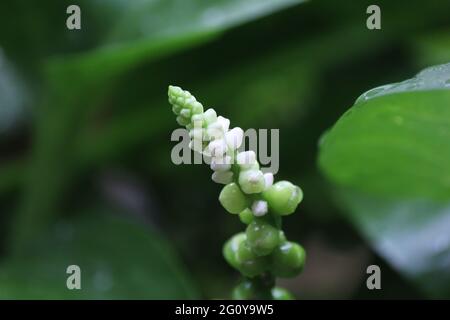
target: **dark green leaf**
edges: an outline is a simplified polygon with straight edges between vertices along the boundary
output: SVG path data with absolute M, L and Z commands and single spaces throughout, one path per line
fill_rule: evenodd
M 29 251 L 4 262 L 0 269 L 0 299 L 132 299 L 188 299 L 198 297 L 196 293 L 169 245 L 149 228 L 144 228 L 133 223 L 124 221 L 118 217 L 100 215 L 92 214 L 77 222 L 69 221 L 57 224 L 54 230 L 43 241 L 37 241 L 34 247 Z M 66 270 L 69 265 L 78 265 L 81 269 L 81 290 L 68 290 L 66 284 L 67 277 Z
M 450 64 L 424 70 L 414 78 L 400 83 L 372 89 L 361 96 L 352 107 L 323 138 L 320 149 L 320 165 L 324 172 L 336 183 L 362 191 L 371 192 L 391 197 L 423 197 L 450 200 Z
M 450 291 L 450 183 L 450 64 L 427 68 L 410 80 L 373 89 L 360 96 L 354 105 L 323 138 L 320 145 L 319 163 L 324 173 L 343 190 L 340 199 L 344 204 L 345 213 L 382 257 L 433 297 L 450 297 Z

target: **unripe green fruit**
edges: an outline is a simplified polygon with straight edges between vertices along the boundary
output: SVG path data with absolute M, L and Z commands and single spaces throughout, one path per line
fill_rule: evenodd
M 281 277 L 293 277 L 299 274 L 302 270 L 304 266 L 306 255 L 305 251 L 302 246 L 296 243 L 287 241 L 287 242 L 282 243 L 279 247 L 275 249 L 272 255 L 272 271 L 274 275 Z
M 223 255 L 226 261 L 234 268 L 239 270 L 239 265 L 237 261 L 236 255 L 240 244 L 246 240 L 246 235 L 242 232 L 237 234 L 232 237 L 224 244 L 223 251 Z
M 272 298 L 275 300 L 293 300 L 294 298 L 294 296 L 287 290 L 283 288 L 279 287 L 273 287 L 271 291 Z
M 247 225 L 251 223 L 254 219 L 254 216 L 252 212 L 248 207 L 241 212 L 239 213 L 239 217 L 242 223 L 247 224 Z
M 241 171 L 239 175 L 239 184 L 242 189 L 242 191 L 248 194 L 259 193 L 263 191 L 265 187 L 265 182 L 263 174 L 260 170 L 244 170 L 246 171 Z
M 254 253 L 259 256 L 264 256 L 270 254 L 279 244 L 279 230 L 267 223 L 263 221 L 259 220 L 255 220 L 249 224 L 246 230 L 247 241 L 251 248 Z
M 297 206 L 301 201 L 303 197 L 302 190 L 298 187 L 287 181 L 279 181 L 263 192 L 263 198 L 269 203 L 269 207 L 272 211 L 281 215 L 287 215 L 292 214 L 295 210 Z
M 241 212 L 247 208 L 247 199 L 236 183 L 228 183 L 222 190 L 219 196 L 219 200 L 223 207 L 229 212 L 233 214 L 237 214 Z
M 238 265 L 238 269 L 239 269 L 241 273 L 248 277 L 253 277 L 258 275 L 262 273 L 266 270 L 268 266 L 268 260 L 264 257 L 258 257 L 252 250 L 247 241 L 242 241 L 239 245 L 238 250 L 236 254 L 236 260 Z
M 252 299 L 255 295 L 255 291 L 253 283 L 250 281 L 243 281 L 233 289 L 232 294 L 232 299 L 235 300 L 247 300 Z

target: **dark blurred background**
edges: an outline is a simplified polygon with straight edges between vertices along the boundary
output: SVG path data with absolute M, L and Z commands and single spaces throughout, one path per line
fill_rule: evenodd
M 409 78 L 425 66 L 448 62 L 450 55 L 450 1 L 365 1 L 229 0 L 206 1 L 194 0 L 1 1 L 0 7 L 0 298 L 227 298 L 240 276 L 226 264 L 221 253 L 222 245 L 230 236 L 244 228 L 237 218 L 226 213 L 217 200 L 221 187 L 210 180 L 210 169 L 205 165 L 174 165 L 170 159 L 172 131 L 178 127 L 167 100 L 167 85 L 178 85 L 190 91 L 206 106 L 231 120 L 232 127 L 280 129 L 280 169 L 276 179 L 287 179 L 302 187 L 305 197 L 296 214 L 285 219 L 285 231 L 288 237 L 303 244 L 308 252 L 307 267 L 300 277 L 279 282 L 300 298 L 425 298 L 433 297 L 372 248 L 354 224 L 346 218 L 333 196 L 333 188 L 319 172 L 316 166 L 318 139 L 352 104 L 361 93 L 376 86 Z M 82 272 L 82 291 L 71 291 L 66 288 L 66 267 L 72 264 L 80 265 Z M 377 263 L 382 269 L 382 290 L 369 291 L 366 287 L 366 267 Z M 366 9 L 372 3 L 381 7 L 382 30 L 368 30 Z M 66 9 L 71 3 L 81 7 L 81 30 L 68 30 Z

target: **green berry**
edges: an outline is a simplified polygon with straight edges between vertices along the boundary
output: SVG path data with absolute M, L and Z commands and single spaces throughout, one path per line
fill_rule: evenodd
M 243 192 L 244 192 L 248 194 L 259 193 L 263 191 L 265 187 L 265 182 L 263 174 L 260 170 L 244 170 L 246 171 L 241 171 L 239 175 L 239 184 L 241 187 Z
M 238 252 L 237 250 L 236 257 L 238 268 L 241 273 L 248 277 L 253 277 L 259 275 L 265 271 L 268 266 L 268 260 L 264 257 L 258 257 L 252 250 L 248 242 L 243 240 L 239 245 Z
M 264 256 L 270 254 L 279 244 L 279 230 L 267 223 L 258 219 L 257 221 L 256 219 L 251 223 L 249 224 L 246 230 L 247 241 L 251 248 L 254 253 L 259 256 Z
M 275 300 L 293 300 L 294 298 L 294 296 L 287 290 L 283 288 L 279 287 L 273 287 L 271 291 L 272 298 Z
M 255 295 L 255 291 L 254 286 L 252 282 L 247 280 L 245 280 L 242 282 L 233 289 L 232 294 L 232 299 L 235 300 L 247 300 L 252 299 Z
M 302 246 L 296 243 L 287 241 L 287 242 L 282 243 L 279 247 L 275 249 L 272 255 L 272 270 L 275 275 L 281 277 L 293 277 L 297 275 L 301 272 L 303 268 L 305 263 L 306 255 L 305 251 Z
M 254 219 L 254 216 L 252 212 L 248 207 L 241 212 L 239 213 L 239 217 L 242 223 L 247 224 L 247 225 L 251 223 Z
M 240 243 L 244 242 L 246 239 L 246 234 L 242 232 L 235 235 L 226 242 L 223 248 L 223 255 L 225 259 L 233 268 L 238 269 L 239 264 L 238 264 L 236 256 Z
M 272 211 L 281 215 L 287 215 L 292 214 L 295 210 L 297 206 L 301 201 L 303 197 L 302 190 L 298 187 L 287 181 L 279 181 L 273 185 L 263 192 L 263 198 L 269 203 L 269 207 Z
M 242 192 L 239 187 L 236 183 L 229 183 L 221 191 L 219 196 L 219 200 L 223 207 L 229 212 L 233 214 L 237 214 L 246 209 L 248 204 L 246 196 Z

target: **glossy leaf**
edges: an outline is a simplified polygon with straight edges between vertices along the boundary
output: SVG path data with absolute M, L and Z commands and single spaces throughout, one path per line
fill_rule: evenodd
M 435 199 L 450 199 L 450 63 L 425 70 L 412 79 L 396 84 L 384 86 L 370 90 L 361 96 L 351 108 L 322 139 L 320 149 L 320 166 L 329 178 L 340 185 L 354 188 L 358 190 L 393 197 L 423 197 Z
M 339 201 L 344 207 L 344 212 L 382 257 L 431 296 L 448 298 L 450 293 L 450 134 L 450 64 L 427 68 L 413 78 L 406 81 L 372 89 L 358 98 L 355 104 L 321 140 L 319 162 L 323 171 L 341 190 Z

